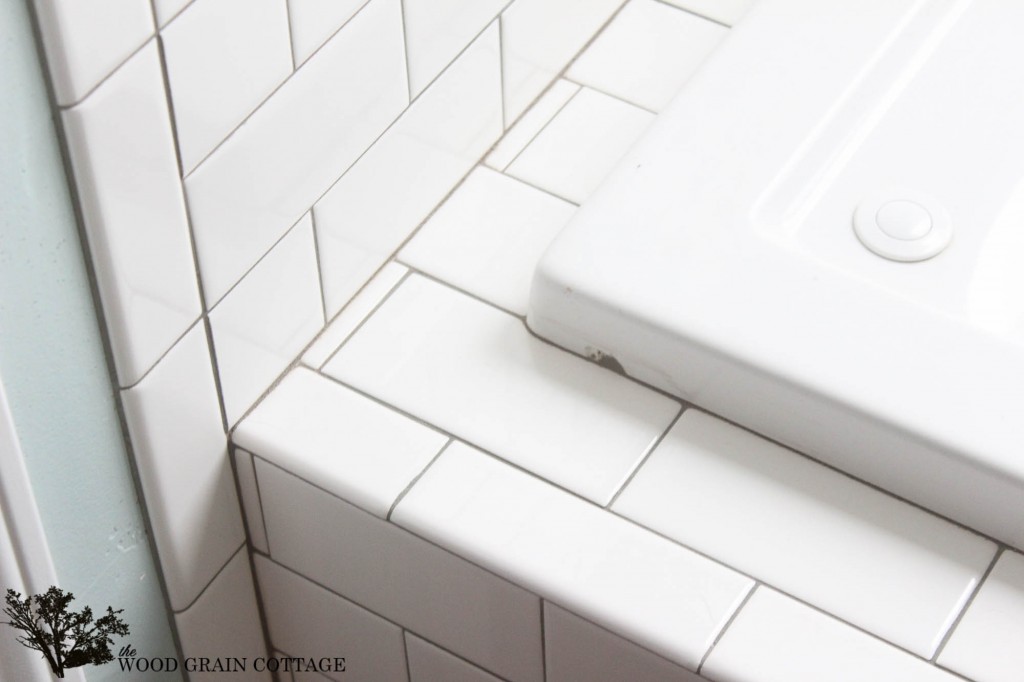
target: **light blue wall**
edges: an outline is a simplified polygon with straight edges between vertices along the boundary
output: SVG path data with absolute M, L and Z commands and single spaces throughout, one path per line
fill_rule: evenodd
M 101 613 L 109 605 L 122 609 L 132 631 L 128 640 L 141 656 L 174 656 L 167 612 L 147 539 L 119 423 L 53 123 L 25 0 L 0 1 L 0 190 L 0 370 L 61 585 L 76 595 L 75 606 L 89 605 Z M 125 679 L 115 662 L 86 669 L 90 681 Z M 145 679 L 160 680 L 161 675 L 149 674 Z

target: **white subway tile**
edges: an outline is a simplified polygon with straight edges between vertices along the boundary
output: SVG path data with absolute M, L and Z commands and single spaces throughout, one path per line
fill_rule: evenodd
M 529 334 L 519 319 L 421 276 L 410 276 L 325 366 L 324 372 L 601 504 L 607 503 L 651 445 L 667 427 L 679 409 L 677 403 L 623 377 L 550 346 Z
M 202 324 L 197 324 L 142 381 L 132 388 L 121 392 L 129 432 L 172 608 L 179 611 L 192 602 L 213 576 L 245 540 L 218 402 L 205 332 Z
M 568 70 L 566 77 L 651 110 L 661 111 L 728 32 L 727 28 L 687 12 L 675 9 L 657 0 L 631 0 L 617 16 Z
M 694 13 L 729 26 L 736 25 L 742 18 L 756 2 L 756 0 L 663 0 L 666 2 Z
M 507 4 L 509 0 L 404 0 L 403 6 L 409 65 L 409 76 L 411 95 L 415 98 L 442 71 Z
M 269 552 L 263 520 L 252 454 L 240 448 L 234 448 L 235 469 L 243 507 L 246 518 L 250 542 L 255 549 L 265 553 Z
M 654 114 L 618 99 L 584 87 L 571 100 L 506 169 L 507 173 L 576 203 L 582 203 L 607 175 L 654 119 Z
M 84 102 L 63 113 L 68 145 L 120 385 L 127 387 L 137 382 L 199 316 L 201 309 L 194 264 L 156 41 L 142 49 Z
M 332 317 L 389 257 L 463 177 L 501 134 L 500 58 L 496 23 L 475 41 L 402 116 L 315 207 L 314 213 L 322 266 L 327 315 Z
M 288 0 L 294 61 L 297 66 L 305 62 L 317 49 L 366 4 L 368 0 Z
M 524 112 L 534 100 L 576 55 L 622 4 L 624 0 L 516 0 L 502 13 L 502 42 L 503 56 L 505 120 L 510 124 Z
M 150 38 L 155 30 L 149 0 L 105 0 L 101 2 L 83 2 L 79 0 L 33 0 L 39 21 L 42 38 L 58 105 L 67 106 L 77 103 Z M 159 80 L 152 85 L 160 87 Z
M 408 102 L 399 0 L 373 0 L 300 69 L 198 168 L 186 180 L 199 261 L 208 306 L 213 306 L 240 278 L 394 120 Z
M 508 680 L 530 682 L 543 680 L 539 605 L 537 597 L 460 558 L 299 479 L 273 465 L 256 460 L 273 559 L 337 593 Z
M 405 636 L 409 666 L 409 676 L 410 682 L 496 682 L 501 682 L 498 678 L 412 634 L 407 632 Z
M 175 619 L 184 655 L 188 659 L 245 658 L 246 670 L 238 672 L 189 672 L 190 682 L 216 682 L 220 680 L 235 680 L 243 682 L 271 682 L 272 677 L 269 673 L 255 671 L 252 664 L 256 658 L 266 658 L 267 655 L 260 615 L 256 605 L 254 589 L 248 554 L 243 547 L 232 559 L 194 604 L 185 612 L 176 614 Z
M 753 586 L 753 581 L 730 570 L 460 442 L 451 444 L 394 509 L 394 522 L 504 577 L 690 669 L 695 669 L 719 632 Z
M 408 272 L 408 268 L 394 262 L 388 262 L 381 269 L 329 324 L 324 331 L 306 351 L 302 358 L 303 363 L 312 368 L 319 369 L 337 349 L 395 287 Z
M 938 663 L 978 682 L 1013 682 L 1019 680 L 1024 669 L 1024 649 L 1020 646 L 1024 638 L 1024 556 L 1007 549 L 1001 556 L 938 658 Z
M 487 166 L 502 172 L 580 89 L 579 85 L 563 79 L 558 79 L 502 137 L 485 159 Z
M 153 3 L 157 25 L 162 28 L 188 5 L 193 1 L 191 0 L 153 0 Z
M 233 425 L 320 330 L 324 324 L 311 222 L 307 214 L 209 314 L 228 425 Z
M 386 516 L 395 499 L 447 442 L 447 437 L 301 366 L 290 372 L 274 390 L 233 432 L 233 441 L 263 458 L 382 518 Z
M 402 630 L 395 625 L 262 556 L 254 556 L 256 575 L 263 602 L 270 639 L 274 646 L 287 651 L 289 656 L 319 661 L 327 657 L 331 672 L 320 671 L 333 680 L 396 681 L 408 679 Z M 335 658 L 345 658 L 345 670 L 333 670 Z
M 925 661 L 770 589 L 762 586 L 758 588 L 713 650 L 701 670 L 702 675 L 718 682 L 866 682 L 958 682 L 956 678 Z
M 644 680 L 664 682 L 700 682 L 703 678 L 640 647 L 549 602 L 544 602 L 544 627 L 547 682 L 620 682 L 626 680 Z
M 931 657 L 997 550 L 992 543 L 953 524 L 732 425 L 695 410 L 688 409 L 616 501 L 615 511 L 920 655 Z
M 526 315 L 533 272 L 544 251 L 575 211 L 575 206 L 561 199 L 485 167 L 477 167 L 429 219 L 398 255 L 406 263 L 519 315 Z
M 169 84 L 183 169 L 186 175 L 208 154 L 292 72 L 286 0 L 197 0 L 162 32 Z

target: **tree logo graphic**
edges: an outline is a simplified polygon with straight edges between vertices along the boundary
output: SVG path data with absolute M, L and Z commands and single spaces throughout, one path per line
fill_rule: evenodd
M 80 613 L 68 609 L 75 596 L 52 585 L 45 593 L 22 598 L 21 594 L 11 589 L 6 592 L 6 605 L 2 611 L 12 620 L 3 622 L 25 633 L 15 638 L 24 646 L 41 652 L 58 678 L 63 678 L 66 669 L 92 664 L 101 664 L 114 660 L 110 649 L 113 635 L 124 636 L 129 635 L 129 627 L 119 616 L 124 609 L 114 610 L 108 605 L 107 614 L 94 621 L 91 609 L 87 605 Z

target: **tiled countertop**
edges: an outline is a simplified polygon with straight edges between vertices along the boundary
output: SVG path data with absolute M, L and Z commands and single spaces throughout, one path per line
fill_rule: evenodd
M 371 624 L 345 635 L 371 653 L 398 646 L 420 679 L 699 679 L 742 682 L 852 680 L 1011 682 L 1024 671 L 1024 555 L 598 365 L 555 348 L 530 334 L 524 323 L 530 275 L 545 246 L 727 29 L 655 0 L 632 0 L 617 17 L 344 310 L 234 431 L 237 470 L 273 645 L 286 652 L 304 623 L 287 621 L 283 604 L 302 603 L 312 619 L 342 611 Z M 504 620 L 499 633 L 482 626 L 496 612 Z

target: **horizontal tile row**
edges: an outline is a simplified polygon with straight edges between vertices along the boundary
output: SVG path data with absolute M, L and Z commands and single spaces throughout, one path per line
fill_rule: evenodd
M 396 507 L 392 517 L 397 524 L 603 626 L 693 671 L 753 585 L 751 580 L 477 450 L 458 442 L 450 445 Z
M 996 547 L 991 541 L 732 425 L 696 410 L 686 411 L 612 506 L 614 511 L 924 657 L 931 658 L 995 555 Z
M 327 374 L 536 473 L 599 504 L 607 503 L 679 411 L 678 403 L 592 364 L 568 355 L 528 334 L 521 320 L 422 276 L 414 275 L 405 280 L 323 368 Z

